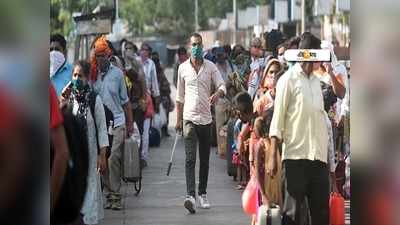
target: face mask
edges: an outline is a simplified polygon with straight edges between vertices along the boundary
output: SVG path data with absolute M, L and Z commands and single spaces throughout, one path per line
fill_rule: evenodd
M 80 92 L 84 91 L 87 87 L 87 83 L 86 85 L 82 80 L 78 79 L 75 79 L 71 81 L 73 89 L 74 90 Z
M 202 57 L 202 48 L 199 46 L 195 46 L 191 48 L 191 55 L 196 59 L 201 59 Z
M 268 78 L 265 78 L 265 86 L 269 89 L 275 88 L 274 87 L 274 79 L 270 78 L 266 77 Z
M 126 50 L 125 55 L 128 59 L 134 59 L 136 56 L 133 50 L 129 49 L 130 50 Z
M 98 69 L 102 72 L 104 73 L 105 71 L 106 73 L 110 65 L 110 63 L 109 59 L 106 59 L 100 63 L 98 63 Z

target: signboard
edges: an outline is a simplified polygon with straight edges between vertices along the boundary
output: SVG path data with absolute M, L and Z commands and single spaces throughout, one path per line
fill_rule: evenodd
M 77 34 L 80 35 L 103 34 L 107 34 L 111 32 L 112 31 L 112 27 L 111 20 L 109 19 L 100 19 L 96 20 L 89 20 L 77 21 Z
M 314 0 L 314 16 L 318 16 L 329 15 L 332 13 L 333 5 L 333 1 L 331 0 Z
M 284 23 L 289 21 L 288 14 L 288 2 L 285 0 L 276 0 L 274 3 L 275 7 L 274 8 L 275 21 L 278 23 Z
M 313 49 L 289 49 L 285 51 L 284 56 L 284 57 L 286 61 L 307 62 L 329 62 L 331 61 L 330 52 L 329 50 Z
M 291 8 L 290 17 L 292 21 L 295 20 L 301 20 L 301 12 L 302 14 L 301 5 L 301 0 L 290 0 Z

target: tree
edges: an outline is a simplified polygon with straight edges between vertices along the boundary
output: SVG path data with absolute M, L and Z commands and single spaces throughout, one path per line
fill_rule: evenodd
M 102 3 L 108 6 L 113 4 L 114 0 L 50 0 L 50 33 L 60 33 L 66 36 L 72 31 L 74 22 L 73 23 L 72 12 L 89 12 L 93 10 L 98 4 Z
M 179 36 L 186 35 L 194 31 L 194 0 L 120 0 L 120 7 L 121 17 L 128 21 L 129 30 L 135 35 L 139 35 L 154 34 L 171 36 L 172 35 Z M 51 33 L 58 32 L 67 35 L 73 28 L 72 12 L 81 12 L 85 6 L 91 10 L 100 2 L 115 0 L 51 0 L 50 17 Z M 232 12 L 233 4 L 233 0 L 199 0 L 199 22 L 201 29 L 208 29 L 208 19 L 212 17 L 217 17 L 224 18 L 227 12 Z M 238 9 L 243 9 L 250 6 L 269 4 L 271 0 L 237 0 Z

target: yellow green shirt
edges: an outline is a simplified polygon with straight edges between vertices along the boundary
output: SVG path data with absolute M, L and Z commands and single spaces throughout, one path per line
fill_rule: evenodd
M 297 160 L 301 159 L 318 160 L 327 163 L 328 139 L 328 133 L 324 115 L 324 106 L 320 80 L 313 74 L 308 78 L 301 68 L 300 64 L 297 63 L 284 74 L 279 80 L 277 84 L 274 112 L 269 134 L 270 138 L 274 136 L 283 141 L 282 160 L 290 159 Z

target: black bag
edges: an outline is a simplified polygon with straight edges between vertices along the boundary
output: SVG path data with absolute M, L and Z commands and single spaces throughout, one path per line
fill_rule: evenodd
M 74 116 L 72 113 L 72 106 L 68 106 L 63 111 L 64 124 L 65 132 L 69 150 L 69 160 L 67 166 L 67 171 L 64 180 L 64 182 L 51 218 L 51 224 L 68 224 L 73 222 L 78 218 L 84 199 L 86 193 L 88 172 L 89 156 L 86 120 L 83 116 Z M 51 166 L 52 166 L 54 146 L 51 142 Z
M 237 174 L 237 170 L 236 166 L 232 164 L 233 152 L 232 146 L 234 142 L 234 126 L 236 121 L 232 118 L 228 121 L 227 136 L 227 149 L 226 153 L 227 157 L 226 156 L 227 164 L 227 170 L 228 176 L 232 176 L 234 180 L 236 180 Z
M 158 147 L 160 146 L 161 138 L 160 132 L 155 128 L 154 127 L 150 127 L 149 132 L 149 147 Z
M 92 91 L 89 95 L 89 107 L 94 120 L 95 120 L 95 107 L 96 103 L 97 93 L 93 92 Z M 107 129 L 110 127 L 111 123 L 115 122 L 114 121 L 114 117 L 112 112 L 107 106 L 103 104 L 106 120 L 106 125 Z M 112 140 L 112 135 L 108 135 L 109 141 L 109 145 L 107 148 L 107 155 L 109 158 L 110 152 L 111 154 Z M 96 135 L 98 154 L 100 150 L 98 141 L 97 130 L 98 132 L 96 121 L 94 121 L 96 131 Z

